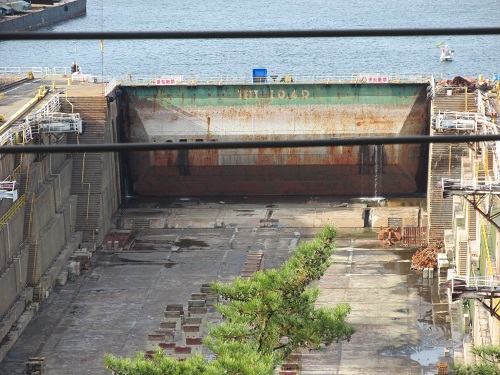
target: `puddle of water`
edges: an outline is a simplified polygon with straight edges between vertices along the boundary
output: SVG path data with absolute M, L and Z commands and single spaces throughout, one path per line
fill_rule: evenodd
M 410 309 L 406 308 L 394 310 L 403 314 L 409 314 L 413 311 L 418 312 L 414 323 L 419 332 L 420 339 L 418 345 L 404 345 L 400 347 L 388 347 L 378 353 L 383 356 L 408 358 L 419 363 L 422 369 L 422 374 L 434 374 L 437 362 L 452 362 L 451 357 L 445 357 L 444 350 L 451 347 L 452 334 L 450 324 L 446 322 L 446 318 L 448 307 L 444 302 L 446 299 L 443 290 L 439 287 L 437 278 L 431 279 L 423 279 L 422 275 L 411 269 L 411 258 L 417 249 L 410 248 L 402 250 L 392 249 L 393 253 L 399 258 L 384 264 L 384 268 L 400 275 L 407 275 L 406 287 L 416 293 L 421 300 Z
M 392 252 L 401 258 L 385 263 L 384 268 L 388 270 L 393 271 L 400 275 L 408 275 L 410 281 L 414 273 L 411 269 L 411 259 L 416 250 L 396 250 Z
M 255 210 L 251 209 L 234 209 L 236 210 L 232 210 L 237 213 L 236 216 L 254 216 L 255 212 Z
M 421 349 L 410 355 L 411 359 L 417 362 L 422 366 L 435 366 L 441 360 L 444 355 L 444 351 L 445 347 L 444 346 L 440 347 L 435 347 L 427 349 Z
M 175 246 L 186 249 L 191 247 L 198 248 L 202 248 L 209 247 L 208 243 L 204 242 L 204 241 L 189 239 L 180 239 L 174 243 Z

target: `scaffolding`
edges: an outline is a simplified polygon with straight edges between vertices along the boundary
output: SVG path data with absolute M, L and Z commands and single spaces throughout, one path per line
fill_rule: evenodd
M 462 299 L 473 299 L 480 303 L 494 318 L 500 320 L 500 280 L 492 263 L 488 240 L 483 220 L 487 221 L 500 232 L 500 223 L 496 222 L 500 214 L 494 205 L 500 194 L 500 141 L 485 141 L 480 143 L 469 144 L 473 159 L 473 178 L 465 179 L 442 178 L 441 183 L 442 194 L 444 198 L 450 196 L 460 196 L 472 206 L 483 218 L 481 222 L 481 234 L 485 249 L 484 255 L 486 259 L 485 275 L 478 276 L 460 275 L 457 269 L 451 270 L 447 283 L 449 293 L 450 303 Z M 458 133 L 468 133 L 490 135 L 499 135 L 499 129 L 489 116 L 494 112 L 485 93 L 480 90 L 476 90 L 477 113 L 448 111 L 440 112 L 432 118 L 432 127 L 437 131 L 454 131 Z

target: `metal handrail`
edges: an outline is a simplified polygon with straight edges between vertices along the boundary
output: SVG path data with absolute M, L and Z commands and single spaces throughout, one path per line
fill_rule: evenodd
M 189 75 L 167 74 L 151 76 L 147 75 L 135 75 L 129 74 L 116 78 L 120 84 L 133 85 L 154 85 L 158 79 L 170 80 L 168 84 L 179 85 L 226 84 L 281 84 L 304 83 L 325 83 L 329 84 L 338 83 L 404 83 L 408 82 L 415 83 L 428 83 L 432 81 L 433 77 L 431 73 L 413 74 L 383 73 L 372 73 L 328 74 L 315 75 L 311 74 L 301 75 L 274 73 L 270 74 L 265 77 L 254 77 L 247 75 L 228 74 L 226 75 Z M 370 81 L 370 78 L 381 78 L 381 81 L 375 80 Z
M 116 88 L 118 83 L 117 82 L 116 78 L 113 78 L 113 79 L 109 81 L 105 87 L 105 96 L 107 96 Z
M 386 77 L 389 82 L 433 82 L 434 78 L 432 74 L 427 72 L 419 73 L 406 73 L 368 72 L 348 73 L 340 74 L 336 73 L 318 74 L 294 74 L 287 72 L 271 72 L 265 77 L 266 83 L 293 83 L 291 82 L 281 82 L 281 78 L 291 77 L 294 82 L 308 82 L 312 83 L 321 82 L 339 83 L 344 82 L 362 82 L 363 78 L 378 77 Z M 242 82 L 253 83 L 254 77 L 248 74 L 222 74 L 216 75 L 210 74 L 184 75 L 168 73 L 157 75 L 140 75 L 128 74 L 119 78 L 120 82 L 141 82 L 142 84 L 150 82 L 159 78 L 165 78 L 174 77 L 177 81 L 187 83 L 195 82 L 200 84 L 205 83 L 221 83 Z M 0 74 L 10 74 L 25 75 L 30 72 L 40 75 L 66 75 L 71 74 L 71 67 L 41 67 L 0 67 Z
M 32 193 L 32 199 L 30 209 L 29 221 L 28 226 L 28 232 L 27 237 L 28 243 L 31 242 L 31 233 L 33 220 L 33 216 L 35 201 L 35 195 L 36 194 Z
M 37 265 L 37 261 L 39 246 L 39 234 L 37 234 L 35 241 L 35 245 L 33 263 L 32 282 L 32 286 L 35 286 L 36 284 L 36 279 Z
M 85 185 L 87 185 L 87 199 L 86 218 L 86 225 L 88 222 L 89 213 L 90 207 L 90 197 L 91 183 L 86 183 L 84 182 L 85 170 L 85 165 L 86 155 L 87 153 L 85 152 L 83 156 L 82 162 L 82 166 L 81 183 L 82 187 Z
M 34 74 L 41 74 L 44 72 L 44 68 L 40 67 L 0 67 L 0 74 L 8 74 L 23 75 L 27 75 L 30 71 Z
M 500 276 L 470 276 L 452 275 L 451 280 L 451 292 L 454 293 L 455 287 L 461 287 L 474 288 L 478 289 L 481 288 L 488 288 L 492 289 L 500 287 Z
M 74 113 L 74 106 L 68 99 L 68 93 L 66 90 L 65 99 L 68 104 L 70 104 L 71 108 L 72 108 L 71 113 Z
M 446 178 L 442 178 L 441 183 L 441 187 L 445 190 L 489 190 L 500 191 L 500 181 L 492 179 L 487 180 L 483 183 L 480 184 L 476 178 L 468 179 L 460 179 Z
M 50 114 L 54 112 L 58 112 L 59 111 L 61 107 L 60 98 L 59 94 L 55 94 L 47 103 L 46 105 L 45 105 L 34 114 L 39 115 L 43 115 L 45 116 Z
M 23 194 L 20 198 L 15 201 L 14 203 L 2 218 L 0 218 L 0 228 L 8 223 L 8 222 L 14 215 L 20 209 L 24 203 L 26 199 L 26 194 Z
M 491 260 L 489 248 L 488 239 L 483 221 L 482 219 L 481 222 L 481 226 L 483 237 L 484 245 L 485 243 L 486 259 L 488 268 L 490 276 L 494 276 L 494 273 Z

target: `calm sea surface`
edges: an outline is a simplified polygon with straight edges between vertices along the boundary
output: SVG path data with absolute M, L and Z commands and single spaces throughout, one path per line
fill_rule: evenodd
M 105 53 L 101 54 L 99 41 L 46 41 L 0 42 L 0 66 L 38 66 L 45 67 L 68 66 L 77 59 L 84 72 L 103 76 L 180 74 L 185 75 L 251 75 L 252 68 L 267 68 L 269 72 L 309 75 L 364 73 L 432 74 L 450 79 L 457 75 L 475 77 L 481 74 L 488 78 L 500 73 L 499 55 L 500 49 L 500 37 L 491 35 L 469 36 L 450 36 L 436 37 L 334 38 L 298 39 L 206 40 L 143 40 L 105 41 Z M 472 27 L 500 26 L 500 6 L 498 0 L 471 1 L 467 0 L 308 0 L 265 0 L 184 0 L 180 1 L 166 0 L 87 0 L 87 15 L 46 28 L 40 31 L 160 31 L 322 29 L 348 29 Z M 441 62 L 436 44 L 445 41 L 455 49 L 455 59 L 451 62 Z

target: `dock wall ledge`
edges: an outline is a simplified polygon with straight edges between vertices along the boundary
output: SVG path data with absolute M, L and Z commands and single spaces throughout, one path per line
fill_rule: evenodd
M 21 15 L 9 16 L 0 20 L 0 32 L 16 32 L 32 30 L 50 25 L 62 21 L 81 16 L 86 14 L 86 0 L 64 0 L 56 4 L 44 6 L 34 6 L 32 10 L 27 11 Z
M 430 73 L 386 73 L 382 72 L 360 73 L 351 72 L 343 74 L 335 73 L 294 75 L 293 80 L 287 81 L 280 79 L 286 75 L 279 73 L 273 74 L 278 78 L 257 82 L 249 75 L 228 74 L 216 75 L 183 75 L 166 73 L 157 75 L 136 74 L 132 73 L 118 76 L 98 76 L 98 80 L 110 83 L 115 81 L 117 85 L 132 86 L 169 86 L 182 85 L 186 86 L 201 85 L 232 85 L 251 84 L 256 86 L 284 84 L 288 85 L 299 84 L 377 84 L 400 83 L 427 83 L 442 79 L 439 77 L 435 77 Z M 0 66 L 0 75 L 19 75 L 24 76 L 31 72 L 37 77 L 55 75 L 71 75 L 70 67 L 58 67 L 26 66 L 12 67 Z

